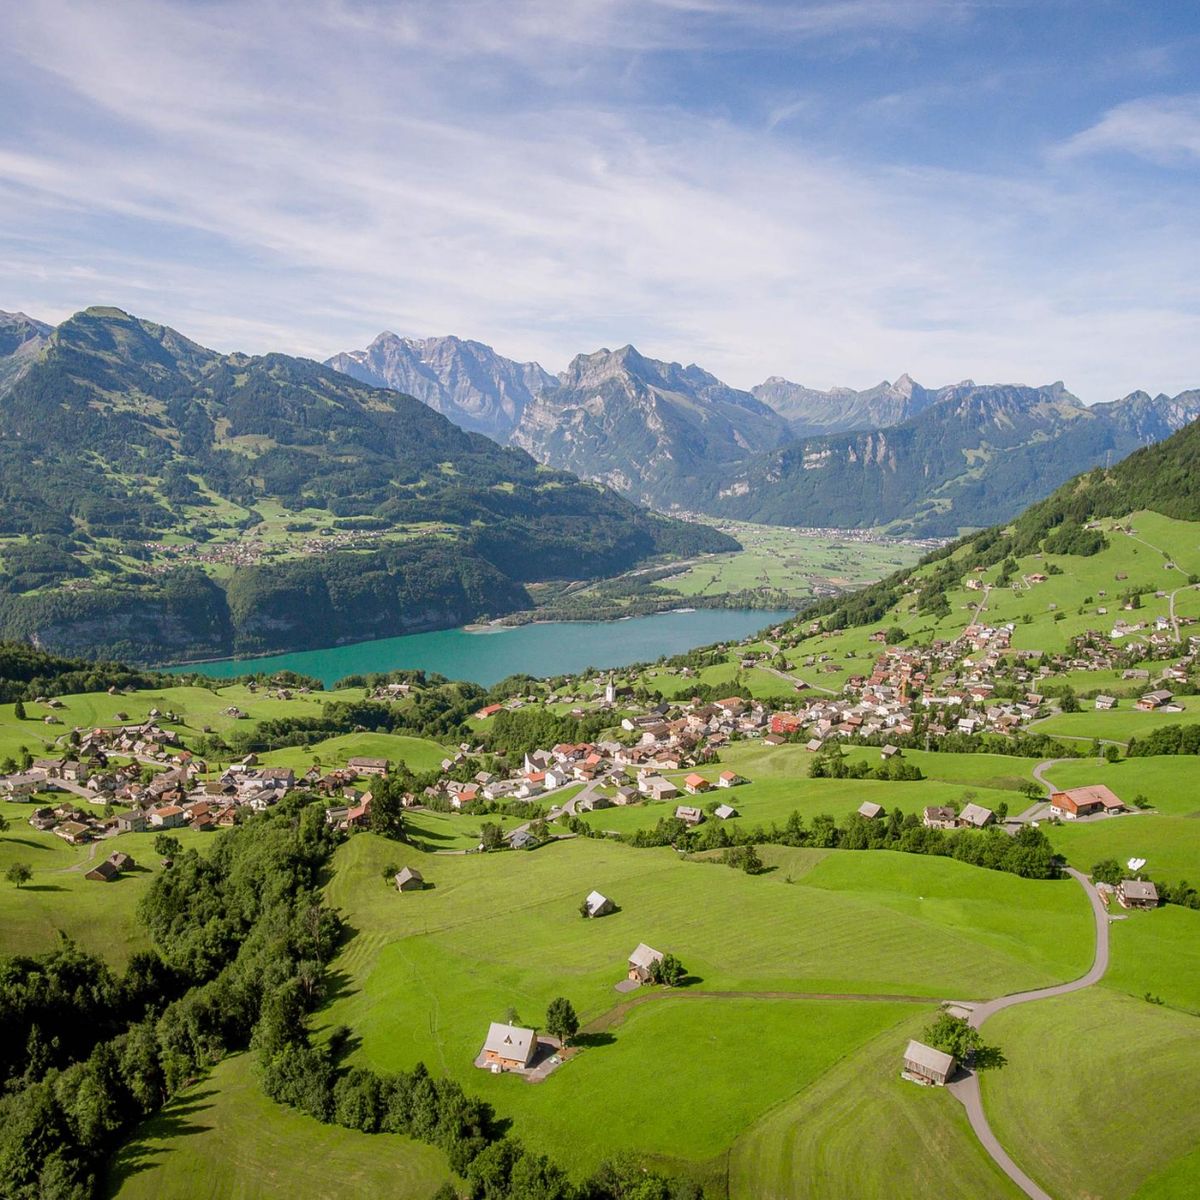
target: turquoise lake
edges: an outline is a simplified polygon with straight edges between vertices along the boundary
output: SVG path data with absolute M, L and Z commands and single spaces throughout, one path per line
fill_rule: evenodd
M 194 670 L 219 679 L 249 673 L 290 670 L 323 680 L 327 686 L 350 674 L 380 673 L 400 669 L 420 669 L 489 686 L 508 676 L 520 673 L 543 676 L 577 672 L 588 666 L 600 668 L 619 667 L 676 654 L 713 643 L 744 638 L 794 615 L 789 611 L 726 609 L 700 609 L 613 621 L 540 623 L 485 631 L 470 631 L 460 628 L 266 657 L 231 659 L 174 668 L 175 673 Z

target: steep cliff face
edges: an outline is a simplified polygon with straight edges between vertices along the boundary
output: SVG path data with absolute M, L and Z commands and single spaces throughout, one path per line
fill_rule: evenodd
M 0 311 L 0 393 L 10 386 L 36 357 L 52 331 L 52 326 L 36 320 L 23 313 L 12 313 Z
M 775 375 L 750 390 L 757 398 L 769 405 L 787 420 L 793 433 L 798 436 L 890 427 L 914 417 L 934 402 L 935 395 L 904 374 L 893 383 L 885 381 L 870 389 L 859 391 L 848 388 L 834 388 L 826 391 L 811 389 Z
M 630 345 L 615 351 L 604 350 L 576 357 L 560 376 L 556 387 L 544 392 L 529 407 L 511 440 L 540 460 L 603 482 L 646 503 L 665 508 L 687 500 L 695 476 L 721 471 L 725 465 L 784 444 L 790 436 L 786 423 L 777 413 L 747 392 L 733 389 L 698 367 L 647 359 Z
M 1059 383 L 1040 388 L 964 383 L 937 390 L 931 403 L 913 418 L 885 429 L 803 439 L 745 464 L 719 484 L 710 483 L 701 506 L 728 516 L 784 524 L 854 526 L 898 523 L 908 532 L 945 536 L 1010 518 L 1084 467 L 1117 460 L 1146 442 L 1166 435 L 1195 414 L 1195 393 L 1185 393 L 1173 400 L 1132 397 L 1109 405 L 1085 406 Z
M 384 332 L 364 350 L 337 354 L 326 364 L 362 382 L 412 395 L 465 429 L 482 433 L 500 442 L 507 441 L 537 393 L 555 384 L 554 378 L 536 363 L 519 363 L 503 357 L 484 344 L 455 337 L 403 338 Z

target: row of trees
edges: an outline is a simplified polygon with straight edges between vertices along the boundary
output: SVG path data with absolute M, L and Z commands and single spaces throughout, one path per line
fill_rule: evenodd
M 1025 824 L 1013 837 L 994 826 L 980 830 L 943 830 L 924 827 L 920 817 L 897 808 L 883 817 L 868 819 L 855 812 L 839 824 L 831 814 L 819 814 L 806 823 L 798 812 L 793 812 L 784 825 L 745 827 L 712 821 L 695 828 L 674 817 L 662 818 L 653 829 L 622 836 L 621 840 L 638 847 L 671 846 L 688 853 L 770 844 L 798 847 L 835 848 L 854 850 L 890 850 L 908 853 L 951 857 L 968 863 L 1029 878 L 1058 878 L 1064 861 L 1053 849 L 1043 830 Z M 570 827 L 588 836 L 593 831 L 581 820 Z

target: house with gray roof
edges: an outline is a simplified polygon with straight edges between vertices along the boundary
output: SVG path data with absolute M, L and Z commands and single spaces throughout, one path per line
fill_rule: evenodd
M 1116 890 L 1118 901 L 1125 908 L 1155 909 L 1159 903 L 1159 898 L 1156 887 L 1153 882 L 1143 880 L 1127 879 L 1121 881 Z
M 395 874 L 394 878 L 397 890 L 402 892 L 407 891 L 421 890 L 424 886 L 423 876 L 419 871 L 413 868 L 405 867 Z
M 958 814 L 958 822 L 961 826 L 975 828 L 982 828 L 994 821 L 994 813 L 985 807 L 975 803 L 967 803 Z
M 663 960 L 664 954 L 643 943 L 639 943 L 635 950 L 630 956 L 628 962 L 628 977 L 630 981 L 641 983 L 649 982 L 654 964 Z
M 480 1065 L 498 1071 L 524 1071 L 534 1058 L 537 1046 L 536 1034 L 533 1030 L 504 1023 L 492 1022 L 482 1050 Z
M 593 890 L 589 893 L 584 902 L 587 912 L 587 916 L 591 918 L 598 917 L 613 912 L 616 906 L 613 901 L 597 891 Z
M 903 1077 L 924 1085 L 944 1086 L 954 1074 L 957 1061 L 954 1056 L 941 1051 L 915 1040 L 910 1040 L 905 1051 Z

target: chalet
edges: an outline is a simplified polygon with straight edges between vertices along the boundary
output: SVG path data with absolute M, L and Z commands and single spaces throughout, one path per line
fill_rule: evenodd
M 617 788 L 614 798 L 614 804 L 621 806 L 636 803 L 639 794 L 636 788 L 626 785 Z
M 402 892 L 420 890 L 424 887 L 423 877 L 418 869 L 405 867 L 395 874 L 394 879 L 397 890 Z
M 711 786 L 710 782 L 705 779 L 701 776 L 695 773 L 691 773 L 684 778 L 684 789 L 690 794 L 698 794 L 710 790 Z
M 717 819 L 724 821 L 738 816 L 738 810 L 731 805 L 723 803 L 717 806 L 713 814 Z
M 1066 820 L 1076 819 L 1104 812 L 1115 813 L 1125 811 L 1125 806 L 1106 785 L 1093 785 L 1053 793 L 1050 799 L 1050 810 L 1053 815 Z
M 717 782 L 718 786 L 724 788 L 730 788 L 746 782 L 733 771 L 727 770 L 720 773 Z
M 635 950 L 629 957 L 627 974 L 630 981 L 641 983 L 648 983 L 652 976 L 654 964 L 663 961 L 664 953 L 655 950 L 643 943 L 639 943 Z
M 904 1055 L 904 1077 L 927 1086 L 944 1086 L 954 1074 L 956 1063 L 954 1056 L 914 1040 L 910 1040 Z
M 1164 689 L 1160 689 L 1145 694 L 1137 701 L 1135 707 L 1140 711 L 1152 711 L 1170 704 L 1173 699 L 1173 693 Z
M 983 828 L 994 821 L 994 813 L 985 807 L 974 803 L 967 803 L 958 815 L 958 824 L 963 827 L 976 828 Z
M 390 763 L 387 758 L 365 757 L 353 757 L 348 759 L 347 767 L 361 776 L 386 776 Z
M 91 831 L 89 827 L 77 821 L 67 820 L 54 827 L 53 832 L 62 839 L 73 845 L 83 844 L 91 839 Z
M 858 814 L 867 819 L 877 819 L 883 817 L 886 812 L 884 806 L 874 802 L 868 801 L 864 801 L 857 810 Z
M 14 799 L 26 798 L 46 786 L 46 779 L 41 773 L 26 773 L 10 775 L 0 780 L 0 793 Z
M 939 829 L 952 829 L 956 828 L 958 813 L 950 806 L 928 806 L 924 810 L 923 821 L 924 827 Z
M 1102 694 L 1095 697 L 1095 709 L 1101 711 L 1109 711 L 1117 708 L 1117 699 L 1111 695 Z
M 681 805 L 676 807 L 675 814 L 676 819 L 683 821 L 687 825 L 694 826 L 703 822 L 704 818 L 703 812 L 700 808 L 685 805 Z
M 1155 885 L 1149 881 L 1127 879 L 1121 881 L 1116 890 L 1117 897 L 1120 904 L 1126 908 L 1155 909 L 1159 903 L 1159 897 Z
M 533 1030 L 495 1022 L 490 1027 L 482 1052 L 482 1065 L 498 1072 L 507 1070 L 524 1071 L 534 1058 L 537 1046 L 536 1036 Z
M 116 818 L 116 826 L 119 833 L 138 833 L 145 832 L 148 827 L 147 815 L 136 809 L 125 812 L 119 813 Z
M 612 913 L 616 907 L 613 901 L 597 891 L 591 891 L 585 899 L 584 903 L 587 917 L 593 918 Z
M 645 777 L 639 781 L 639 789 L 646 795 L 655 800 L 667 800 L 677 797 L 679 793 L 677 786 L 672 782 L 661 776 L 652 776 Z

